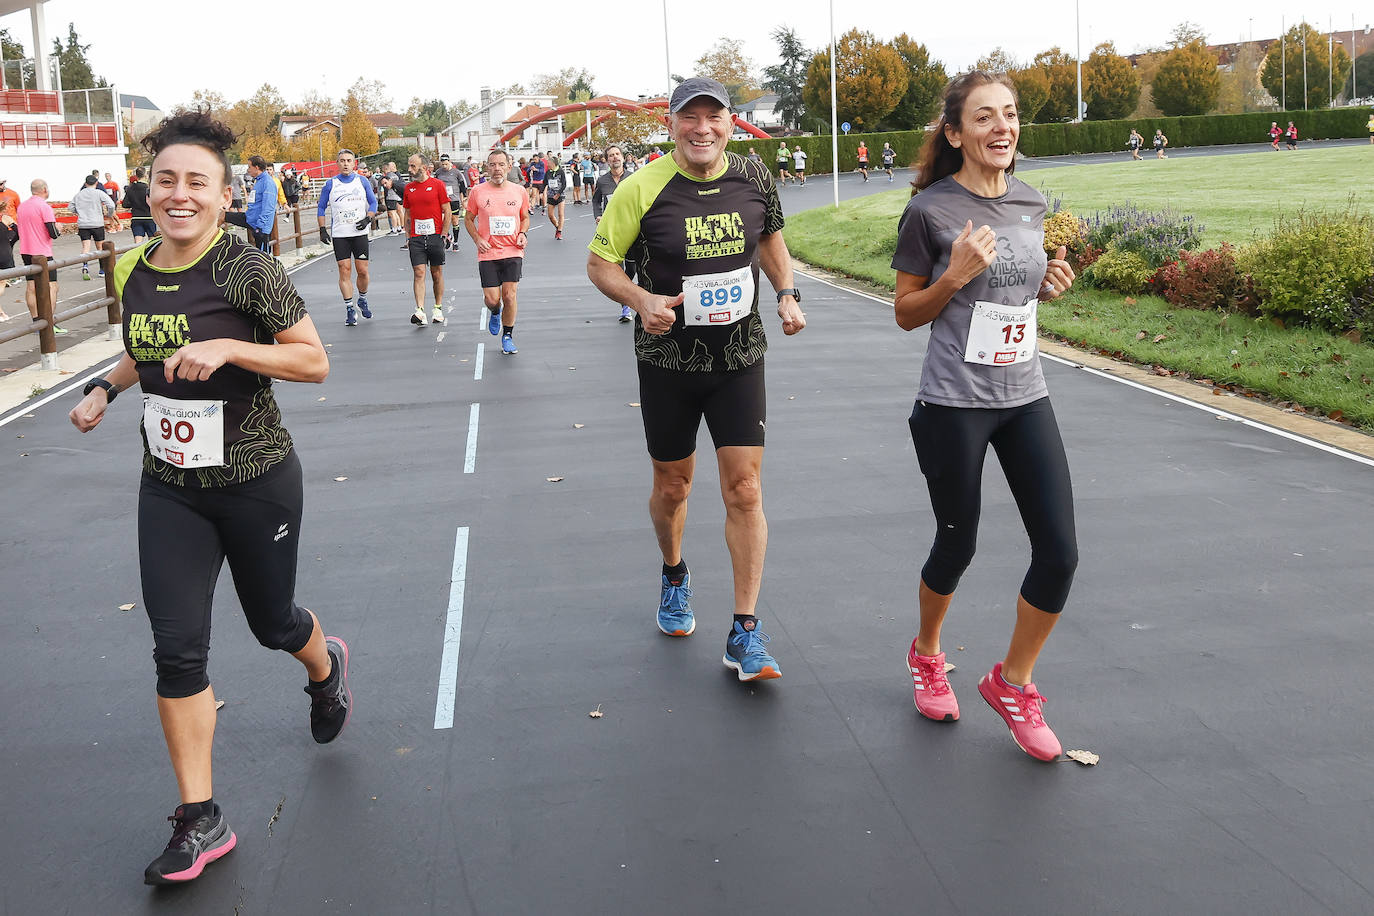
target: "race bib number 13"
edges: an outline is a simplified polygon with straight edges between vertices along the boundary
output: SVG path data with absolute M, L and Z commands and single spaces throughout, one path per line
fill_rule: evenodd
M 754 298 L 754 281 L 751 267 L 746 266 L 737 270 L 723 273 L 685 277 L 683 281 L 684 315 L 686 327 L 734 324 L 751 312 Z
M 1019 307 L 980 301 L 974 303 L 967 344 L 964 356 L 965 362 L 984 365 L 1012 365 L 1027 361 L 1035 354 L 1037 301 L 1034 297 Z
M 154 395 L 144 395 L 144 430 L 150 452 L 156 458 L 168 464 L 183 468 L 224 466 L 223 400 L 177 400 Z

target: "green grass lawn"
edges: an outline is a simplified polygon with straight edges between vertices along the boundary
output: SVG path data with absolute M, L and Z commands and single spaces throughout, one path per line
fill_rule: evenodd
M 1158 297 L 1141 296 L 1130 302 L 1118 293 L 1076 288 L 1059 302 L 1040 309 L 1041 329 L 1078 345 L 1259 392 L 1325 415 L 1335 412 L 1361 428 L 1374 430 L 1374 346 L 1312 330 L 1287 330 L 1243 316 L 1176 308 Z M 1281 208 L 1344 209 L 1352 193 L 1363 203 L 1374 199 L 1374 148 L 1348 148 L 1068 166 L 1021 172 L 1021 177 L 1034 187 L 1050 191 L 1078 216 L 1126 200 L 1147 209 L 1168 207 L 1195 215 L 1205 225 L 1204 244 L 1245 243 L 1269 227 Z M 896 223 L 910 196 L 907 188 L 789 215 L 785 232 L 790 250 L 800 260 L 892 290 L 896 279 L 890 264 L 895 245 Z

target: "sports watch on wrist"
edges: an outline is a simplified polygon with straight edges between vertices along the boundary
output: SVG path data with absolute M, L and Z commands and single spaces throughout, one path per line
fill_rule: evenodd
M 790 295 L 799 303 L 803 300 L 798 289 L 792 288 L 787 288 L 776 291 L 778 292 L 776 293 L 778 302 L 781 302 L 782 297 Z
M 103 377 L 96 377 L 89 381 L 83 388 L 83 396 L 87 396 L 97 387 L 104 389 L 107 394 L 107 403 L 112 403 L 118 395 L 118 390 L 113 384 Z

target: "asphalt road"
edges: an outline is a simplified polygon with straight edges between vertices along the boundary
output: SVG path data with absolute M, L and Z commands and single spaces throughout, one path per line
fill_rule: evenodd
M 252 641 L 226 576 L 221 580 L 210 673 L 220 699 L 215 792 L 240 842 L 191 886 L 158 891 L 141 885 L 141 869 L 162 847 L 177 794 L 154 710 L 150 635 L 141 604 L 133 523 L 139 460 L 137 400 L 121 399 L 102 428 L 83 438 L 64 418 L 77 395 L 60 396 L 0 426 L 0 478 L 8 484 L 0 543 L 0 762 L 3 766 L 2 913 L 390 913 L 1063 912 L 1353 913 L 1374 911 L 1369 861 L 1374 740 L 1364 699 L 1374 576 L 1367 549 L 1374 485 L 1368 466 L 1046 360 L 1045 369 L 1074 472 L 1082 559 L 1074 592 L 1035 676 L 1063 745 L 1101 754 L 1097 767 L 1031 762 L 976 695 L 975 680 L 1003 654 L 1029 549 L 997 463 L 988 461 L 979 555 L 959 591 L 945 633 L 964 718 L 947 726 L 917 716 L 902 656 L 915 630 L 915 588 L 933 526 L 906 427 L 926 337 L 896 329 L 889 305 L 801 277 L 809 328 L 785 339 L 768 309 L 769 438 L 764 485 L 771 541 L 759 611 L 783 679 L 741 686 L 719 661 L 732 606 L 715 471 L 703 460 L 686 533 L 699 631 L 675 641 L 655 629 L 659 561 L 645 506 L 649 486 L 629 330 L 585 279 L 588 208 L 572 206 L 562 243 L 537 216 L 522 287 L 517 356 L 503 358 L 484 329 L 471 244 L 451 258 L 446 326 L 410 326 L 409 269 L 395 239 L 374 240 L 373 321 L 345 329 L 331 265 L 319 258 L 292 274 L 329 346 L 333 373 L 323 386 L 282 384 L 277 391 L 307 473 L 298 598 L 352 646 L 353 722 L 336 743 L 320 748 L 309 739 L 300 667 Z M 783 190 L 789 212 L 828 200 L 829 184 Z

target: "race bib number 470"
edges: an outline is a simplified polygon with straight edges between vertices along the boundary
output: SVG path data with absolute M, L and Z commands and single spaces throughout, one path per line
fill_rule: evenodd
M 1012 365 L 1027 361 L 1034 355 L 1036 346 L 1036 330 L 1037 300 L 1033 298 L 1020 306 L 1010 306 L 981 301 L 974 302 L 964 360 L 969 363 L 985 365 Z
M 732 324 L 747 316 L 752 309 L 754 297 L 754 280 L 751 266 L 746 266 L 732 272 L 684 277 L 682 286 L 685 323 L 687 327 Z
M 168 464 L 182 468 L 224 466 L 224 445 L 223 400 L 180 400 L 145 394 L 143 425 L 150 452 L 156 458 Z

